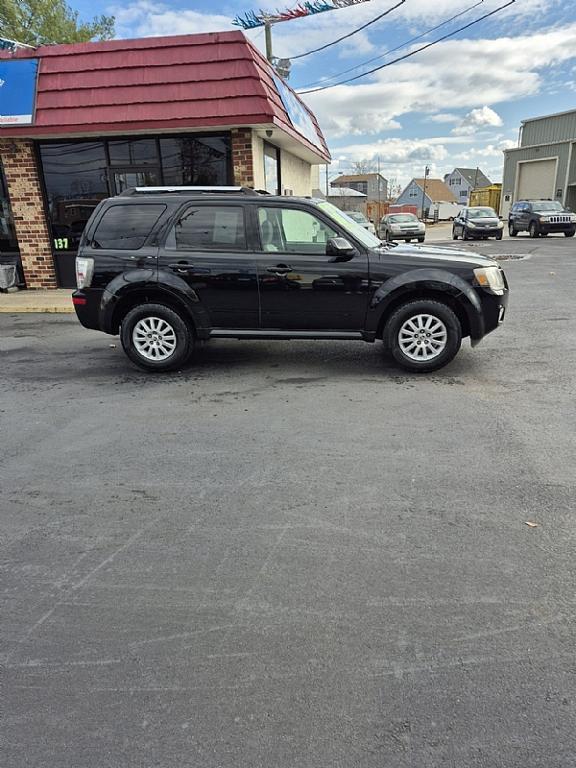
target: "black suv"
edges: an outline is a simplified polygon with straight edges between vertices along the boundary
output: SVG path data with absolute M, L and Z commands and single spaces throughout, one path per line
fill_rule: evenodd
M 458 251 L 385 244 L 330 203 L 320 200 L 271 196 L 242 188 L 137 188 L 103 201 L 95 210 L 83 234 L 76 263 L 78 289 L 72 297 L 79 320 L 85 327 L 120 335 L 125 353 L 142 369 L 161 371 L 183 366 L 197 341 L 218 338 L 257 339 L 355 339 L 373 342 L 380 338 L 399 364 L 412 371 L 430 371 L 446 365 L 458 352 L 462 337 L 470 337 L 473 345 L 502 322 L 508 297 L 506 278 L 497 263 L 486 257 Z
M 514 238 L 520 231 L 528 231 L 532 239 L 541 236 L 546 236 L 551 233 L 563 233 L 567 237 L 574 237 L 576 230 L 576 214 L 564 208 L 559 202 L 548 200 L 534 200 L 530 201 L 518 201 L 510 209 L 508 221 L 509 235 Z

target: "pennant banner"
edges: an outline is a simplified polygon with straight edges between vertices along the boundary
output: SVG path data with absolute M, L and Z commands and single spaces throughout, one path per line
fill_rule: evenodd
M 370 1 L 368 0 L 311 0 L 299 4 L 295 7 L 282 11 L 276 10 L 275 12 L 265 11 L 261 9 L 257 11 L 249 11 L 242 15 L 237 16 L 232 23 L 246 30 L 255 28 L 269 24 L 273 24 L 351 6 Z

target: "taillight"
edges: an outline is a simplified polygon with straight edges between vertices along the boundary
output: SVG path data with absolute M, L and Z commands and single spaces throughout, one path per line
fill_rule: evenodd
M 77 288 L 81 289 L 90 287 L 93 275 L 94 267 L 94 258 L 76 257 L 76 278 Z

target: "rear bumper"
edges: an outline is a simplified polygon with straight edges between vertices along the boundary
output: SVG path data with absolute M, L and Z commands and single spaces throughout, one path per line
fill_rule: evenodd
M 90 329 L 101 330 L 99 318 L 100 303 L 103 291 L 89 290 L 75 290 L 72 295 L 72 300 L 78 319 L 83 326 Z

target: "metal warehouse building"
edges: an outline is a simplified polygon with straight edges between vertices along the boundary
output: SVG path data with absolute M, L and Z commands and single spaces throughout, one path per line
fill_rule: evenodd
M 566 207 L 576 211 L 576 110 L 530 119 L 522 121 L 520 133 L 519 147 L 505 151 L 505 157 L 501 214 L 506 217 L 510 208 L 516 200 L 531 199 L 550 199 L 559 201 Z

